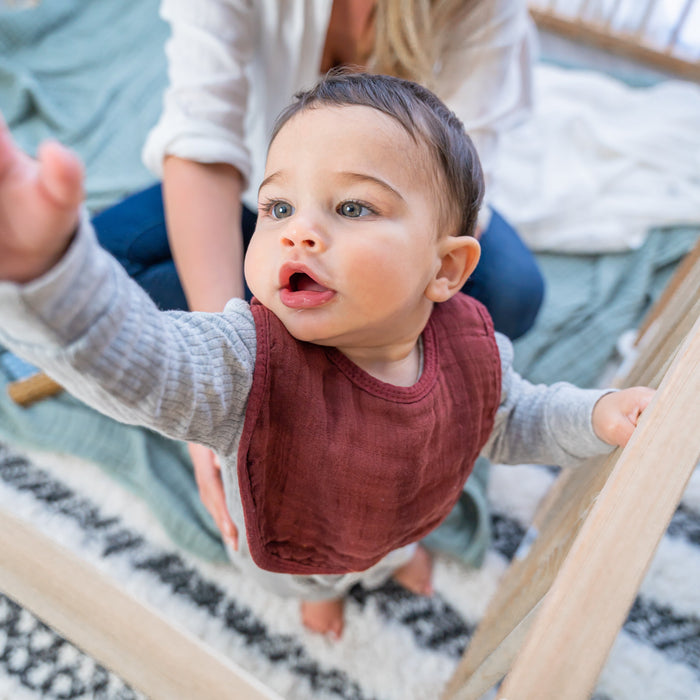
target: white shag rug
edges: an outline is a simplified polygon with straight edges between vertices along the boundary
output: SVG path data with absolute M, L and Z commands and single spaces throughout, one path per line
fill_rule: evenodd
M 249 670 L 282 696 L 294 700 L 436 700 L 451 675 L 502 574 L 522 538 L 538 502 L 555 477 L 554 470 L 531 466 L 493 466 L 489 493 L 493 508 L 494 540 L 483 567 L 473 571 L 448 558 L 437 557 L 435 572 L 436 595 L 430 599 L 411 596 L 390 583 L 377 590 L 354 589 L 346 607 L 346 630 L 340 643 L 306 633 L 299 621 L 297 604 L 261 592 L 226 566 L 205 563 L 176 548 L 144 506 L 93 465 L 70 457 L 36 453 L 27 455 L 0 444 L 0 506 L 27 519 L 118 581 L 122 586 Z M 595 700 L 696 700 L 700 695 L 700 476 L 694 475 L 599 680 Z M 0 597 L 0 699 L 31 700 L 42 698 L 124 700 L 143 697 L 7 598 Z

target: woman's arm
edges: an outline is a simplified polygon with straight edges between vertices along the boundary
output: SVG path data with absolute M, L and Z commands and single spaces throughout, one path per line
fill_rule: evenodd
M 244 0 L 205 0 L 196 4 L 180 0 L 162 0 L 161 13 L 170 25 L 171 35 L 166 45 L 169 82 L 160 119 L 148 136 L 143 153 L 144 161 L 151 170 L 162 177 L 167 228 L 173 257 L 191 310 L 220 311 L 230 298 L 243 296 L 241 222 L 241 196 L 251 172 L 251 156 L 245 142 L 245 122 L 250 100 L 249 68 L 254 57 L 258 35 L 256 6 Z
M 163 185 L 166 219 L 171 250 L 190 310 L 219 312 L 230 298 L 243 296 L 243 247 L 241 229 L 241 205 L 242 177 L 234 167 L 226 164 L 202 164 L 170 156 L 165 159 Z

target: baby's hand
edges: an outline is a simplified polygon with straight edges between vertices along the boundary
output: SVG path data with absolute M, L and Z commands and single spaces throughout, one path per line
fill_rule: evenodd
M 67 248 L 78 223 L 79 207 L 83 197 L 83 168 L 77 156 L 56 142 L 47 142 L 40 147 L 36 162 L 15 145 L 4 122 L 0 116 L 0 279 L 21 283 L 30 281 L 42 275 L 58 262 Z
M 604 395 L 598 400 L 593 410 L 592 419 L 593 428 L 598 437 L 609 444 L 623 447 L 629 440 L 641 414 L 648 405 L 653 397 L 655 391 L 645 387 L 635 387 Z

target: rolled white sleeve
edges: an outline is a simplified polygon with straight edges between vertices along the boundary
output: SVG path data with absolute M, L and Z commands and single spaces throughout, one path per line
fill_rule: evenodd
M 258 35 L 258 17 L 251 2 L 243 0 L 210 0 L 204 3 L 187 0 L 163 0 L 161 14 L 171 27 L 171 36 L 166 45 L 169 70 L 169 86 L 165 92 L 163 112 L 158 122 L 148 135 L 142 154 L 145 165 L 161 178 L 164 156 L 172 155 L 202 163 L 227 163 L 237 168 L 248 183 L 251 173 L 251 155 L 245 143 L 245 123 L 250 87 L 250 66 Z

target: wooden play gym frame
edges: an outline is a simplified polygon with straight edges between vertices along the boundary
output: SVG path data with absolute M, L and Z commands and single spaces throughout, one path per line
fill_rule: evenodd
M 443 700 L 476 700 L 500 682 L 496 696 L 501 700 L 581 700 L 590 697 L 607 655 L 625 619 L 656 548 L 667 527 L 700 456 L 700 243 L 685 259 L 638 333 L 636 360 L 626 376 L 618 380 L 619 387 L 642 384 L 659 388 L 628 445 L 605 459 L 594 460 L 561 474 L 540 505 L 528 534 L 529 549 L 519 554 L 506 572 L 462 660 L 444 691 Z M 112 580 L 28 523 L 0 510 L 0 589 L 153 700 L 194 699 L 267 700 L 280 697 L 245 670 L 119 588 Z M 686 78 L 700 80 L 700 63 L 674 55 L 675 44 L 695 0 L 686 0 L 668 45 L 659 49 L 644 43 L 641 24 L 636 33 L 615 35 L 613 10 L 604 21 L 587 19 L 585 0 L 575 18 L 558 13 L 555 2 L 531 8 L 539 26 L 652 64 Z M 60 389 L 41 376 L 33 382 L 12 387 L 19 401 L 31 401 Z M 644 12 L 646 23 L 656 2 L 651 1 Z

